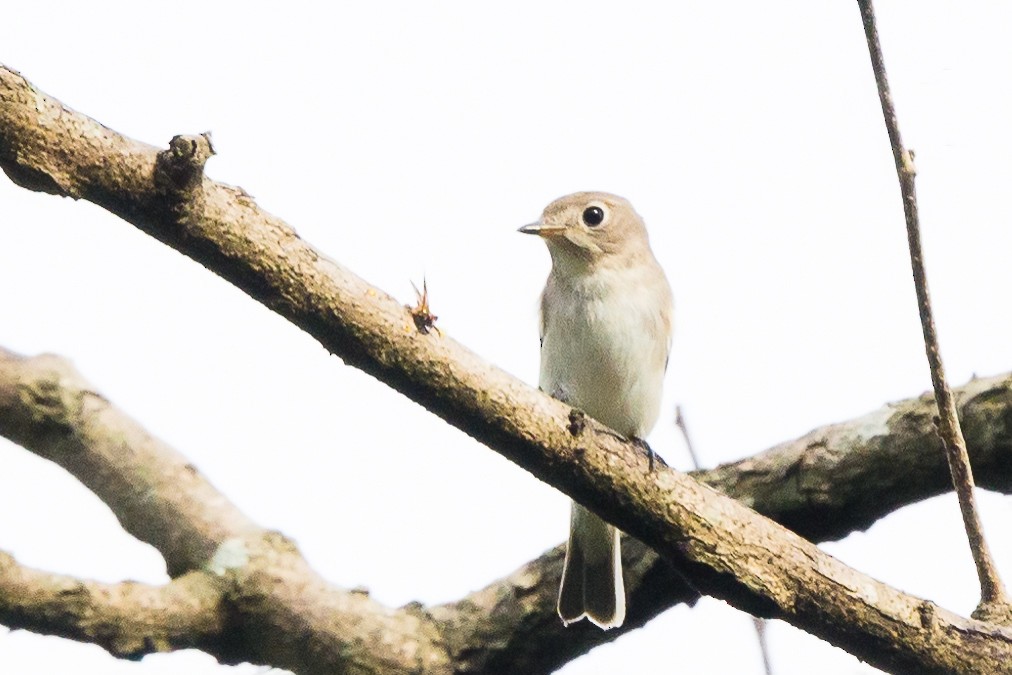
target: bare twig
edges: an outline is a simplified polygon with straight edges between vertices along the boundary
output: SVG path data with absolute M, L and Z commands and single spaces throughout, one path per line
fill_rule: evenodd
M 759 641 L 763 662 L 765 675 L 772 675 L 772 668 L 769 656 L 769 651 L 766 632 L 767 624 L 766 620 L 758 617 L 752 617 L 754 625 Z
M 972 472 L 952 393 L 947 385 L 932 313 L 920 238 L 918 208 L 916 200 L 914 154 L 904 147 L 890 90 L 871 0 L 858 0 L 884 118 L 893 154 L 902 196 L 911 262 L 925 347 L 939 415 L 936 422 L 945 451 L 981 588 L 981 600 L 973 615 L 977 618 L 1012 623 L 1012 608 L 986 542 L 975 501 Z
M 694 470 L 701 471 L 701 465 L 698 456 L 695 451 L 694 446 L 691 440 L 683 414 L 680 406 L 676 406 L 675 412 L 676 412 L 675 422 L 676 426 L 680 431 L 685 442 L 687 450 L 690 456 Z
M 753 622 L 761 652 L 765 675 L 772 675 L 771 661 L 766 636 L 766 620 L 760 617 L 752 616 Z M 675 412 L 675 424 L 682 434 L 695 471 L 701 471 L 701 466 L 688 430 L 686 422 L 680 405 L 676 405 Z

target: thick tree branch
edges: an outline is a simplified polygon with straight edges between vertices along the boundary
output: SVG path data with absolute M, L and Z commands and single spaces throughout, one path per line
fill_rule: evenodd
M 159 175 L 157 150 L 123 138 L 39 92 L 14 72 L 0 68 L 0 166 L 22 184 L 91 200 L 200 262 L 317 338 L 327 349 L 392 386 L 651 546 L 674 564 L 699 589 L 755 614 L 780 617 L 884 668 L 923 673 L 999 669 L 1012 662 L 1012 632 L 959 617 L 886 586 L 839 563 L 812 544 L 686 476 L 663 467 L 650 474 L 637 446 L 623 442 L 591 419 L 575 425 L 572 410 L 489 365 L 447 337 L 419 334 L 402 305 L 315 251 L 280 220 L 261 211 L 246 194 L 203 177 L 180 188 Z M 185 139 L 199 150 L 199 137 Z
M 935 410 L 931 393 L 916 398 L 892 403 L 859 418 L 817 429 L 796 440 L 787 442 L 755 456 L 705 472 L 699 477 L 708 484 L 737 499 L 813 541 L 835 540 L 867 527 L 886 514 L 908 504 L 952 490 L 948 469 L 933 422 Z M 1012 373 L 988 378 L 975 378 L 955 392 L 971 456 L 979 471 L 981 486 L 1007 494 L 1012 492 Z
M 974 494 L 974 480 L 966 445 L 957 415 L 955 401 L 947 383 L 932 310 L 921 241 L 915 181 L 916 173 L 912 152 L 904 147 L 890 90 L 878 33 L 872 0 L 858 0 L 875 79 L 901 191 L 911 264 L 925 348 L 938 410 L 938 427 L 978 576 L 982 597 L 974 615 L 978 618 L 1012 624 L 1012 607 L 985 538 Z
M 114 655 L 125 658 L 135 658 L 150 652 L 190 648 L 208 649 L 220 644 L 227 634 L 228 616 L 222 605 L 223 596 L 218 580 L 210 574 L 194 572 L 180 577 L 161 587 L 131 582 L 112 584 L 78 580 L 67 576 L 47 573 L 21 566 L 8 554 L 0 552 L 0 622 L 6 625 L 98 644 Z
M 259 535 L 260 529 L 228 502 L 188 461 L 149 433 L 93 390 L 64 360 L 50 354 L 26 360 L 0 348 L 0 434 L 63 467 L 109 505 L 126 531 L 158 549 L 166 561 L 171 577 L 202 567 L 225 540 Z
M 178 475 L 186 461 L 109 404 L 61 359 L 49 355 L 25 359 L 0 350 L 0 433 L 71 471 L 102 498 L 133 534 L 173 554 L 185 537 L 208 543 L 183 550 L 213 550 L 228 542 L 214 564 L 195 557 L 192 565 L 219 567 L 238 554 L 238 569 L 250 554 L 229 529 L 207 535 L 206 522 L 231 520 L 259 533 L 191 468 Z M 894 509 L 950 489 L 947 469 L 937 450 L 931 419 L 933 410 L 930 395 L 890 405 L 858 419 L 822 428 L 746 460 L 699 473 L 697 477 L 816 540 L 836 538 L 867 526 Z M 592 647 L 639 627 L 676 602 L 693 602 L 698 596 L 670 566 L 639 541 L 629 540 L 623 548 L 630 604 L 626 625 L 616 631 L 564 627 L 556 619 L 554 605 L 563 554 L 562 545 L 507 577 L 455 603 L 413 612 L 434 618 L 448 658 L 458 672 L 549 672 Z M 1012 374 L 974 381 L 957 392 L 973 458 L 992 489 L 1012 493 L 1012 379 Z M 270 649 L 242 654 L 241 636 L 251 633 L 238 612 L 230 622 L 234 628 L 217 643 L 207 639 L 201 647 L 228 663 L 232 657 L 281 665 Z M 3 623 L 67 636 L 67 629 L 61 622 L 47 628 L 0 612 Z M 157 632 L 144 643 L 152 649 L 173 648 L 177 643 L 159 640 Z M 248 598 L 254 594 L 237 584 L 223 587 Z M 315 592 L 325 598 L 341 593 L 333 588 Z M 148 496 L 137 504 L 129 498 L 131 493 Z M 297 607 L 302 600 L 294 596 L 283 603 Z M 280 625 L 275 632 L 275 641 L 289 629 Z M 96 405 L 82 406 L 80 400 L 92 397 Z M 289 576 L 296 589 L 306 582 Z M 82 628 L 73 634 L 85 639 L 89 635 Z M 118 476 L 118 481 L 100 480 L 95 477 Z M 268 591 L 260 588 L 260 598 L 269 598 Z M 180 502 L 189 508 L 169 508 Z
M 211 612 L 206 587 L 215 587 L 221 595 L 214 626 L 205 620 L 192 642 L 224 663 L 248 661 L 270 664 L 303 673 L 360 672 L 445 672 L 449 665 L 432 623 L 412 612 L 386 608 L 362 593 L 338 589 L 317 576 L 290 542 L 253 524 L 178 453 L 153 437 L 97 393 L 63 360 L 51 355 L 27 359 L 0 349 L 0 434 L 65 468 L 108 504 L 127 532 L 155 546 L 164 556 L 174 577 L 189 571 L 163 590 L 128 584 L 105 586 L 57 578 L 47 586 L 40 572 L 33 576 L 39 600 L 18 608 L 16 587 L 0 604 L 0 623 L 101 643 L 115 654 L 132 656 L 186 646 L 169 625 L 152 628 L 149 614 L 132 617 L 119 633 L 98 633 L 92 624 L 108 616 L 125 615 L 143 600 L 165 597 L 160 606 L 170 609 L 167 598 L 194 603 Z M 25 573 L 5 567 L 10 583 L 27 585 Z M 82 599 L 105 602 L 100 611 L 81 604 Z M 73 593 L 48 592 L 52 585 L 65 584 Z M 63 607 L 45 624 L 46 609 Z
M 893 403 L 861 417 L 821 428 L 747 459 L 693 474 L 697 479 L 731 496 L 814 541 L 835 540 L 867 527 L 894 510 L 953 489 L 932 421 L 935 405 L 930 393 L 917 398 Z M 484 672 L 477 664 L 487 665 L 487 672 L 500 672 L 517 661 L 519 671 L 550 672 L 590 646 L 607 642 L 644 624 L 675 603 L 694 603 L 699 594 L 664 560 L 638 541 L 627 538 L 623 551 L 627 588 L 630 598 L 626 623 L 620 629 L 578 631 L 580 645 L 571 642 L 579 626 L 563 628 L 553 614 L 564 549 L 561 545 L 507 577 L 455 603 L 430 610 L 455 628 L 448 644 L 457 661 L 471 666 L 465 672 Z M 973 460 L 986 487 L 1005 494 L 1012 494 L 1012 377 L 1012 373 L 990 378 L 977 378 L 955 392 Z
M 699 460 L 689 433 L 687 423 L 679 405 L 675 407 L 675 425 L 680 431 L 697 477 L 702 465 Z M 752 618 L 760 649 L 765 675 L 773 675 L 768 644 L 766 637 L 766 630 L 767 620 L 762 618 L 753 616 Z

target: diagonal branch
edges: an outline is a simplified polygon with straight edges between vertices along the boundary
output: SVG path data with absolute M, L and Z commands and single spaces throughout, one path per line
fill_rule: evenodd
M 186 461 L 109 404 L 60 359 L 51 355 L 25 359 L 0 351 L 0 433 L 71 471 L 101 497 L 134 535 L 159 547 L 169 558 L 186 537 L 211 542 L 216 548 L 235 532 L 204 534 L 203 523 L 229 519 L 233 508 L 190 467 L 178 484 L 164 478 L 179 475 L 174 466 L 187 467 Z M 895 509 L 949 489 L 947 470 L 934 446 L 931 398 L 923 397 L 890 405 L 857 419 L 819 429 L 746 460 L 696 474 L 701 479 L 814 540 L 836 538 L 865 527 Z M 457 672 L 549 672 L 587 650 L 642 625 L 673 604 L 694 601 L 699 595 L 653 551 L 632 539 L 623 547 L 630 609 L 626 625 L 614 631 L 564 629 L 555 616 L 554 604 L 563 555 L 562 545 L 501 580 L 454 603 L 423 611 L 436 621 L 441 639 Z M 973 381 L 957 392 L 973 456 L 990 488 L 1009 494 L 1012 486 L 1012 378 L 1011 374 Z M 243 652 L 241 636 L 252 633 L 239 612 L 234 612 L 229 633 L 203 642 L 202 648 L 227 663 L 232 658 L 283 665 L 271 650 Z M 0 622 L 83 639 L 91 637 L 84 626 L 74 630 L 59 621 L 50 626 L 29 621 L 14 600 L 9 613 L 0 608 Z M 143 643 L 150 650 L 175 648 L 179 643 L 162 639 L 155 629 Z M 249 554 L 231 542 L 212 564 L 219 566 L 229 553 Z M 339 591 L 330 588 L 315 597 L 340 597 Z M 138 504 L 128 498 L 131 492 L 148 497 Z M 80 400 L 94 397 L 96 405 L 82 406 Z M 129 622 L 123 632 L 132 636 L 137 632 Z M 188 509 L 166 507 L 179 502 L 191 505 Z M 239 594 L 239 584 L 221 588 Z M 282 625 L 274 632 L 280 636 L 291 627 Z M 122 477 L 119 481 L 99 480 L 109 475 Z M 76 603 L 75 597 L 59 596 L 62 601 Z
M 900 507 L 952 490 L 946 463 L 940 454 L 932 420 L 935 406 L 930 394 L 897 402 L 855 419 L 823 427 L 746 459 L 694 474 L 697 479 L 733 497 L 813 541 L 835 540 L 866 527 Z M 675 603 L 694 603 L 699 595 L 669 564 L 641 542 L 627 538 L 622 551 L 629 600 L 626 624 L 617 629 L 577 631 L 579 626 L 564 628 L 555 618 L 555 596 L 565 548 L 561 545 L 506 577 L 456 602 L 430 609 L 430 613 L 454 628 L 447 638 L 448 647 L 465 672 L 516 672 L 551 672 L 594 645 L 608 642 L 630 630 L 635 630 Z M 981 470 L 982 484 L 1000 493 L 1012 492 L 1012 373 L 990 378 L 977 378 L 955 392 L 974 462 Z
M 675 407 L 675 425 L 679 430 L 683 439 L 697 477 L 701 467 L 694 445 L 691 439 L 686 421 L 680 406 Z M 757 635 L 765 675 L 773 675 L 768 644 L 766 636 L 766 619 L 752 616 L 752 622 Z
M 317 338 L 327 349 L 393 387 L 646 543 L 674 565 L 696 588 L 752 613 L 782 618 L 883 668 L 928 672 L 987 670 L 1012 662 L 1012 632 L 959 617 L 852 570 L 807 541 L 685 475 L 663 467 L 649 474 L 639 449 L 590 419 L 578 420 L 571 409 L 488 364 L 450 338 L 418 333 L 408 312 L 399 303 L 310 247 L 279 219 L 260 210 L 244 192 L 209 180 L 199 169 L 209 152 L 202 137 L 176 138 L 168 154 L 124 138 L 39 92 L 16 73 L 0 68 L 0 165 L 22 185 L 94 201 L 201 263 Z
M 1012 608 L 985 538 L 975 499 L 973 475 L 953 396 L 946 381 L 931 305 L 921 243 L 919 219 L 915 183 L 916 171 L 912 152 L 904 147 L 890 90 L 871 0 L 858 0 L 878 92 L 902 195 L 911 264 L 925 346 L 938 412 L 938 431 L 941 436 L 981 588 L 981 600 L 974 613 L 975 617 L 1012 624 Z
M 91 388 L 63 359 L 49 354 L 26 360 L 0 347 L 0 433 L 67 470 L 111 507 L 125 530 L 160 551 L 172 577 L 204 566 L 227 539 L 258 535 L 262 531 L 226 499 L 184 458 L 153 436 Z

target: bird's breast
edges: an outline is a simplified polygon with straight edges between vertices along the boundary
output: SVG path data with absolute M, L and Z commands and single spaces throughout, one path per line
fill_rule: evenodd
M 542 308 L 541 388 L 550 394 L 563 396 L 569 404 L 581 409 L 599 421 L 628 436 L 645 437 L 657 419 L 668 347 L 668 329 L 663 303 L 670 303 L 669 294 L 641 294 L 642 289 L 630 284 L 608 284 L 565 286 L 549 283 L 545 290 Z M 627 293 L 615 292 L 615 287 L 629 289 Z

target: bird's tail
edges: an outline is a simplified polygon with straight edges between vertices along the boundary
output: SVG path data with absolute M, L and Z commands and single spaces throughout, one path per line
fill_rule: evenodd
M 621 565 L 620 534 L 618 530 L 573 501 L 570 532 L 557 608 L 562 621 L 567 625 L 585 617 L 600 628 L 607 629 L 620 626 L 625 619 L 625 595 Z

